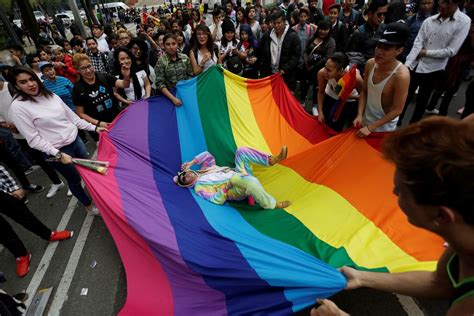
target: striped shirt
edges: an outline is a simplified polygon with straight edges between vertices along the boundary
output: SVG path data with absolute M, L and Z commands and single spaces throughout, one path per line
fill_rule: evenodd
M 56 78 L 54 81 L 47 79 L 44 80 L 43 83 L 46 89 L 47 89 L 60 97 L 63 101 L 71 110 L 75 111 L 75 106 L 72 99 L 72 91 L 74 86 L 70 80 L 64 77 L 60 76 L 56 76 Z

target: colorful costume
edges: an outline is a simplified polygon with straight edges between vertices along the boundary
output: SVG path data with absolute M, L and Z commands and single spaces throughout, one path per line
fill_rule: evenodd
M 195 185 L 195 190 L 196 194 L 216 204 L 224 204 L 226 200 L 242 200 L 250 196 L 265 209 L 271 209 L 275 208 L 276 200 L 266 192 L 257 178 L 253 176 L 251 165 L 252 163 L 267 166 L 271 165 L 269 160 L 271 156 L 254 149 L 246 147 L 239 147 L 236 152 L 235 157 L 235 170 L 228 167 L 220 167 L 216 165 L 215 158 L 207 151 L 200 154 L 194 158 L 193 163 L 201 165 Z

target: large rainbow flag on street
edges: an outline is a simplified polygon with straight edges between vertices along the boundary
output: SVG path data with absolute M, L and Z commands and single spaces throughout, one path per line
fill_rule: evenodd
M 395 272 L 435 268 L 436 261 L 443 250 L 443 242 L 438 237 L 410 225 L 397 205 L 396 197 L 392 193 L 393 166 L 383 160 L 377 146 L 378 138 L 360 139 L 351 131 L 329 138 L 327 131 L 314 117 L 308 115 L 288 90 L 280 76 L 276 75 L 259 80 L 244 79 L 216 67 L 194 78 L 177 84 L 177 96 L 183 100 L 183 106 L 175 108 L 167 98 L 155 97 L 137 102 L 125 110 L 114 122 L 110 131 L 101 135 L 98 156 L 99 160 L 110 162 L 109 172 L 105 176 L 80 167 L 81 173 L 119 250 L 127 275 L 127 300 L 121 315 L 229 315 L 253 314 L 269 315 L 290 314 L 313 305 L 316 298 L 330 296 L 346 287 L 346 279 L 336 268 L 346 265 L 369 270 Z M 172 179 L 183 162 L 206 150 L 213 153 L 219 166 L 233 166 L 235 149 L 245 145 L 276 155 L 284 144 L 289 146 L 289 158 L 270 168 L 255 168 L 255 173 L 267 191 L 278 200 L 289 200 L 293 202 L 287 209 L 263 210 L 258 205 L 251 207 L 244 202 L 215 205 L 197 196 L 192 189 L 179 188 Z

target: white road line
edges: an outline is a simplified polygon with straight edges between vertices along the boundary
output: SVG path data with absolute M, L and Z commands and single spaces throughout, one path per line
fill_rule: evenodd
M 403 308 L 407 313 L 410 316 L 424 316 L 424 313 L 416 303 L 411 297 L 403 295 L 395 294 L 400 302 Z
M 87 240 L 88 235 L 95 216 L 91 215 L 87 215 L 85 218 L 73 249 L 61 280 L 59 285 L 57 289 L 53 300 L 49 309 L 48 314 L 53 316 L 60 315 L 61 310 L 64 304 L 68 297 L 68 292 L 73 278 L 78 265 L 79 260 L 85 244 Z
M 45 251 L 36 271 L 31 280 L 26 291 L 29 295 L 29 299 L 25 303 L 26 307 L 30 305 L 31 301 L 36 293 L 41 282 L 48 268 L 52 258 L 58 246 L 59 242 L 55 242 L 53 243 L 49 243 Z M 75 197 L 72 197 L 56 229 L 57 230 L 65 230 L 67 226 L 78 201 Z

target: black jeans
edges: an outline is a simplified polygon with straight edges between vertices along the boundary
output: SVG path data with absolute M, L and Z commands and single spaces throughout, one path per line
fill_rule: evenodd
M 0 160 L 4 162 L 11 170 L 20 183 L 23 188 L 27 190 L 30 186 L 30 183 L 25 174 L 25 170 L 19 162 L 14 156 L 10 154 L 4 146 L 0 146 Z M 25 146 L 29 148 L 28 154 L 31 158 L 35 160 L 37 164 L 41 167 L 51 181 L 55 184 L 62 183 L 58 175 L 50 164 L 46 162 L 44 157 L 42 153 L 38 151 L 28 147 L 25 140 Z M 21 144 L 22 140 L 18 140 Z
M 28 230 L 45 240 L 49 240 L 51 234 L 51 230 L 35 217 L 23 202 L 20 201 L 8 194 L 0 190 L 0 213 L 9 217 Z M 24 245 L 9 223 L 5 219 L 4 217 L 0 215 L 0 244 L 4 245 L 14 256 L 16 258 L 27 255 L 27 251 Z
M 353 122 L 357 115 L 358 105 L 357 101 L 350 101 L 345 103 L 338 120 L 333 122 L 331 115 L 331 111 L 334 104 L 338 101 L 329 96 L 330 95 L 325 94 L 324 103 L 322 107 L 326 125 L 335 131 L 340 132 L 347 126 L 351 126 Z
M 469 115 L 474 113 L 474 81 L 471 81 L 466 90 L 466 98 L 465 107 L 463 112 L 461 116 L 462 119 L 468 116 Z
M 58 184 L 62 183 L 58 175 L 51 164 L 46 161 L 43 153 L 37 150 L 32 148 L 28 145 L 27 141 L 23 139 L 19 139 L 18 141 L 20 145 L 23 149 L 42 169 L 46 174 L 53 184 Z
M 451 102 L 454 95 L 458 90 L 462 81 L 460 78 L 453 86 L 446 89 L 439 89 L 441 90 L 436 89 L 433 93 L 430 101 L 427 107 L 428 110 L 432 110 L 436 108 L 440 98 L 442 99 L 439 109 L 439 115 L 447 116 L 449 107 Z M 444 97 L 443 95 L 444 92 Z
M 427 107 L 429 101 L 432 93 L 434 89 L 441 79 L 442 79 L 444 71 L 440 70 L 441 71 L 430 72 L 432 73 L 417 73 L 414 71 L 410 71 L 410 84 L 407 99 L 402 113 L 399 118 L 398 125 L 401 125 L 406 110 L 408 106 L 412 100 L 414 95 L 417 88 L 419 88 L 414 111 L 411 119 L 409 123 L 413 123 L 421 120 Z

